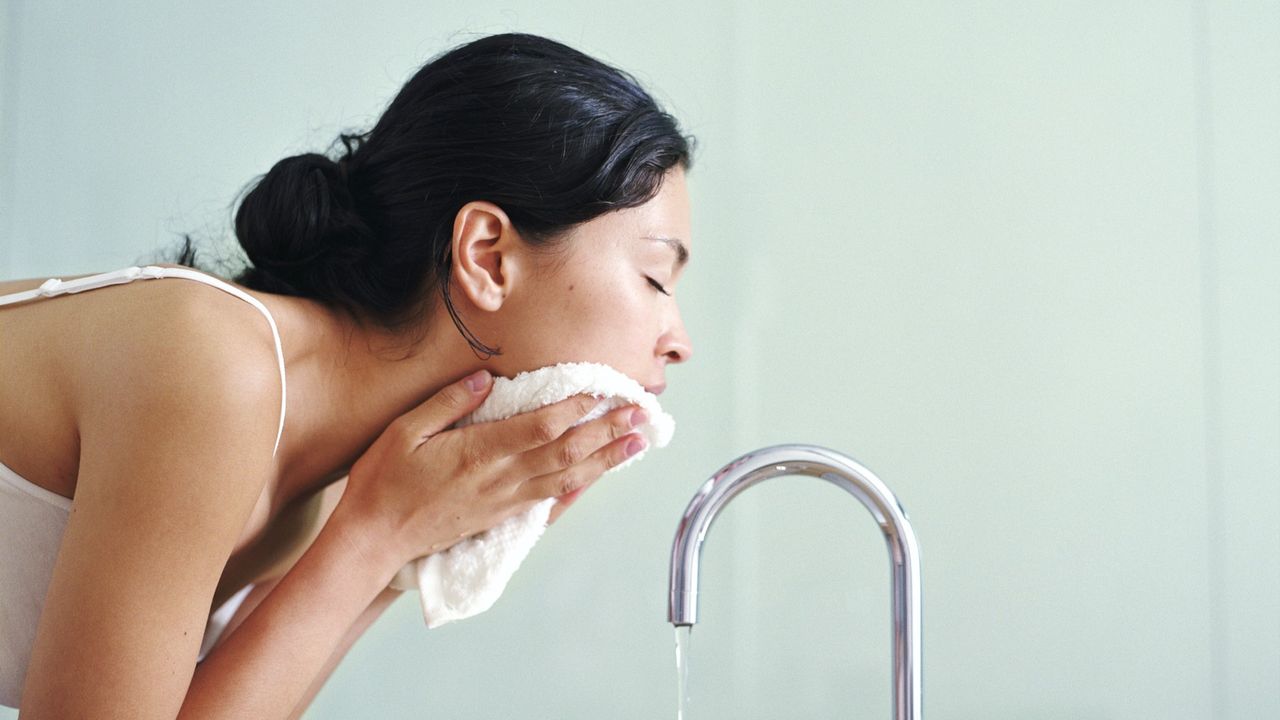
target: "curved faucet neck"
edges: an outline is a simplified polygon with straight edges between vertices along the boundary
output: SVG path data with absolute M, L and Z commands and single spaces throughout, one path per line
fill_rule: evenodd
M 921 716 L 921 617 L 919 552 L 913 529 L 897 497 L 873 473 L 852 458 L 826 448 L 795 444 L 768 447 L 743 455 L 724 466 L 705 482 L 689 503 L 678 525 L 671 552 L 668 619 L 675 626 L 691 626 L 697 622 L 700 549 L 713 522 L 729 501 L 748 488 L 769 478 L 787 475 L 809 475 L 833 483 L 860 500 L 877 521 L 885 537 L 891 560 L 893 599 L 894 708 L 896 720 L 918 720 Z

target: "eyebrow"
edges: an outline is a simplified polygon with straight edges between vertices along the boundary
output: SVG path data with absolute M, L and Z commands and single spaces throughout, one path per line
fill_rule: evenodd
M 664 243 L 671 247 L 676 253 L 676 265 L 681 267 L 687 264 L 689 257 L 689 253 L 686 247 L 681 240 L 677 238 L 658 236 L 643 236 L 642 239 L 650 240 Z

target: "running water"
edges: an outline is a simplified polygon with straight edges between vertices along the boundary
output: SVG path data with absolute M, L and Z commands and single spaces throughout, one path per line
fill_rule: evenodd
M 688 651 L 692 625 L 675 626 L 676 646 L 676 664 L 678 676 L 678 707 L 677 720 L 684 720 L 687 709 L 690 702 L 688 668 Z

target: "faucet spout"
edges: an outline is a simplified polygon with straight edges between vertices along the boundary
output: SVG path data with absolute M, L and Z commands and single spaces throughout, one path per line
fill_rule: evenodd
M 894 720 L 920 720 L 922 709 L 920 567 L 918 544 L 905 511 L 891 491 L 872 472 L 853 459 L 835 451 L 811 445 L 790 444 L 768 447 L 748 453 L 728 463 L 705 482 L 688 504 L 677 529 L 671 553 L 668 619 L 674 626 L 691 626 L 698 621 L 699 559 L 703 543 L 713 521 L 730 500 L 749 487 L 769 478 L 787 475 L 806 475 L 820 478 L 841 487 L 862 502 L 880 526 L 888 547 L 892 574 L 892 603 Z

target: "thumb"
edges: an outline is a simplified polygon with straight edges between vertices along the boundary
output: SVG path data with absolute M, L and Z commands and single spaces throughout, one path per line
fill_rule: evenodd
M 492 387 L 492 377 L 488 371 L 481 370 L 463 379 L 447 385 L 423 403 L 401 417 L 400 421 L 417 444 L 444 430 L 477 408 L 484 401 Z

